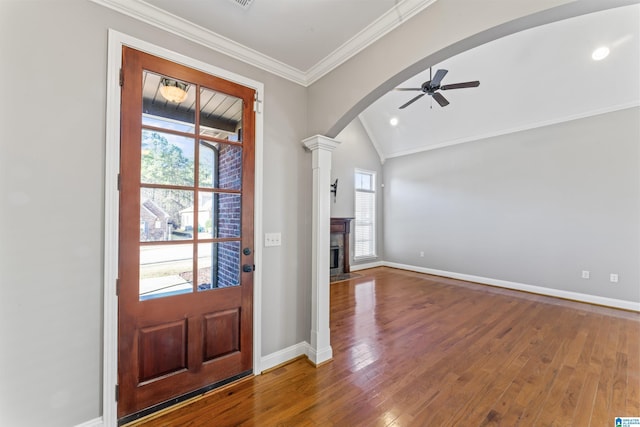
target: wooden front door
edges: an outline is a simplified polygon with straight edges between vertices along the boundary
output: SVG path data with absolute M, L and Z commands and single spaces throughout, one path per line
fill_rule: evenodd
M 253 278 L 254 90 L 126 47 L 123 51 L 120 180 L 118 369 L 119 381 L 118 416 L 121 421 L 130 420 L 228 381 L 251 373 L 253 357 Z

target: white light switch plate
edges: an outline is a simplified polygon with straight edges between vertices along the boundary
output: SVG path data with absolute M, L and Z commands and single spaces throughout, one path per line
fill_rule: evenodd
M 264 244 L 265 247 L 276 246 L 281 246 L 281 233 L 265 233 Z

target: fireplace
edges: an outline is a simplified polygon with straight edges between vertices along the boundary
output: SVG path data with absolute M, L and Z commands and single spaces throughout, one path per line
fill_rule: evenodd
M 353 218 L 331 218 L 330 223 L 330 275 L 335 276 L 350 273 L 349 254 L 349 247 L 350 223 Z
M 336 245 L 337 246 L 331 246 L 330 251 L 330 269 L 332 270 L 338 268 L 339 266 L 340 247 Z

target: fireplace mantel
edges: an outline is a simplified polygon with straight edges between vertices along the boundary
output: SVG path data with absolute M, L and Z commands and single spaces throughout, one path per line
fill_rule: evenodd
M 343 264 L 343 273 L 350 273 L 350 266 L 349 262 L 350 256 L 349 247 L 350 223 L 353 218 L 343 217 L 330 218 L 330 234 L 341 234 L 342 236 L 344 249 Z

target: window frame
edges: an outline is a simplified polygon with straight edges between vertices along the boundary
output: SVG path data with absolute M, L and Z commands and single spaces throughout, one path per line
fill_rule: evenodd
M 354 168 L 354 173 L 354 252 L 354 260 L 358 260 L 373 259 L 377 258 L 377 197 L 376 184 L 377 172 L 358 168 Z M 358 254 L 358 240 L 357 240 L 359 224 L 358 223 L 363 221 L 358 219 L 357 213 L 358 211 L 358 197 L 359 193 L 364 194 L 371 194 L 373 199 L 372 201 L 371 220 L 366 223 L 370 226 L 369 240 L 371 247 L 371 252 L 366 254 Z M 358 175 L 366 175 L 370 176 L 370 188 L 364 188 L 358 185 Z

